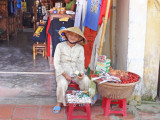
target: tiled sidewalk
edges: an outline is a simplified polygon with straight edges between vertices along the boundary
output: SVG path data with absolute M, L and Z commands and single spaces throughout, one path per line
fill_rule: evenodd
M 62 108 L 61 112 L 58 114 L 54 114 L 52 111 L 53 105 L 9 105 L 1 104 L 0 107 L 0 120 L 66 120 L 65 109 L 66 108 Z M 104 117 L 104 113 L 102 108 L 100 107 L 102 106 L 92 106 L 91 109 L 91 120 L 160 120 L 160 107 L 156 105 L 145 105 L 143 106 L 138 108 L 131 106 L 127 106 L 127 117 L 122 117 L 122 115 L 111 115 L 108 117 Z M 82 111 L 74 111 L 74 115 L 76 114 L 80 115 L 81 114 L 86 114 Z M 85 119 L 72 119 L 75 120 L 87 120 Z
M 63 107 L 59 114 L 54 114 L 52 111 L 53 105 L 44 105 L 40 106 L 36 105 L 0 105 L 0 120 L 66 120 L 65 110 Z M 103 109 L 99 106 L 92 106 L 91 109 L 91 120 L 110 120 L 109 117 L 104 117 L 103 113 Z M 82 112 L 84 111 L 75 111 L 74 114 L 86 114 Z M 75 119 L 78 120 L 82 120 L 80 119 Z M 130 113 L 129 116 L 131 116 Z

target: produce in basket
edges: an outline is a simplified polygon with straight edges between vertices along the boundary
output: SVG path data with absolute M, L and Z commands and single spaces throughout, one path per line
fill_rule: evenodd
M 139 79 L 139 75 L 138 75 L 134 73 L 123 71 L 119 70 L 115 70 L 110 67 L 110 70 L 108 74 L 113 75 L 111 76 L 115 76 L 119 78 L 120 78 L 121 82 L 118 83 L 122 84 L 133 83 L 138 81 Z

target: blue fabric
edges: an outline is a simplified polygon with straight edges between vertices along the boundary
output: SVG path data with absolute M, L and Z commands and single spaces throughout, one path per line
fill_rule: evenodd
M 98 27 L 99 15 L 100 14 L 101 0 L 88 0 L 87 6 L 87 10 L 85 18 L 83 25 L 84 26 L 85 26 L 95 31 L 97 31 Z
M 57 114 L 58 113 L 61 111 L 61 107 L 59 106 L 55 106 L 53 109 L 53 113 Z
M 17 0 L 17 4 L 18 2 L 17 7 L 19 9 L 21 9 L 21 0 Z
M 18 3 L 17 6 L 18 9 L 21 9 L 21 3 Z
M 17 6 L 14 6 L 14 14 L 17 15 Z M 16 4 L 18 1 L 19 0 L 16 0 Z
M 11 4 L 11 13 L 14 13 L 14 0 L 9 1 L 11 2 L 10 6 Z

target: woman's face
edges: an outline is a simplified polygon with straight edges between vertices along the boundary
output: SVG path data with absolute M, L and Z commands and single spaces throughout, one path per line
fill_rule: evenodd
M 82 39 L 79 35 L 73 32 L 67 32 L 67 36 L 69 41 L 72 43 L 79 41 L 81 39 Z

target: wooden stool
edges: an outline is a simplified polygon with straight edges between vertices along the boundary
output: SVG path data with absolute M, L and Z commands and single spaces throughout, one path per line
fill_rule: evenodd
M 44 43 L 46 42 L 42 43 L 36 42 L 38 43 L 34 43 L 33 46 L 33 58 L 35 61 L 36 57 L 36 56 L 38 53 L 43 55 L 43 58 L 44 56 L 46 60 L 47 58 L 46 47 L 46 43 Z
M 87 120 L 91 120 L 91 115 L 90 104 L 82 104 L 85 106 L 76 106 L 80 104 L 72 104 L 68 103 L 68 106 L 66 108 L 67 120 L 71 120 L 73 118 L 87 118 Z M 74 110 L 75 109 L 84 109 L 87 113 L 87 115 L 76 115 L 72 116 L 72 114 Z
M 109 114 L 122 114 L 125 118 L 126 114 L 126 111 L 127 107 L 126 103 L 126 99 L 121 99 L 117 100 L 113 99 L 110 99 L 103 97 L 102 108 L 104 108 L 104 116 L 109 116 Z M 110 105 L 113 104 L 118 104 L 119 108 L 123 109 L 120 111 L 116 111 L 110 110 Z

